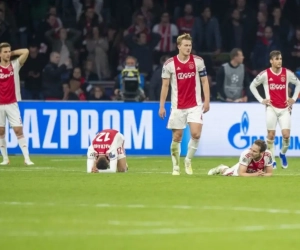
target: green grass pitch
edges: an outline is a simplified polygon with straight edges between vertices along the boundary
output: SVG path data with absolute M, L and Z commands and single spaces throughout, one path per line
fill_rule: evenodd
M 10 157 L 11 166 L 0 166 L 0 249 L 17 250 L 55 249 L 70 250 L 94 249 L 109 250 L 161 250 L 197 250 L 201 249 L 224 250 L 300 250 L 300 160 L 296 158 L 289 158 L 290 167 L 286 170 L 277 169 L 273 177 L 245 178 L 214 176 L 206 176 L 207 171 L 221 163 L 231 165 L 236 164 L 237 158 L 195 158 L 193 162 L 194 176 L 186 176 L 182 166 L 181 176 L 171 176 L 171 161 L 169 157 L 128 157 L 129 172 L 124 174 L 86 174 L 86 157 L 31 157 L 36 166 L 24 167 L 22 156 Z

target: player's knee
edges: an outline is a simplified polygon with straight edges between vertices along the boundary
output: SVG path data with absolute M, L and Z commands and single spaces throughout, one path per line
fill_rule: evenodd
M 22 127 L 15 127 L 13 128 L 16 136 L 19 137 L 23 136 L 23 131 Z
M 173 141 L 180 142 L 181 142 L 182 138 L 182 130 L 174 130 L 173 132 L 173 136 L 172 137 Z
M 290 138 L 290 134 L 288 133 L 284 133 L 283 132 L 282 137 L 284 140 L 288 140 Z
M 0 136 L 4 136 L 5 134 L 5 127 L 0 127 Z
M 198 132 L 193 132 L 195 133 L 191 133 L 191 137 L 197 140 L 200 139 L 200 133 Z
M 274 140 L 275 136 L 275 131 L 268 131 L 268 138 L 266 139 L 270 140 Z

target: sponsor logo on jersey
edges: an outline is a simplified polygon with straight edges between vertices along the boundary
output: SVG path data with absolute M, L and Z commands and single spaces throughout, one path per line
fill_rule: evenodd
M 5 79 L 10 77 L 14 75 L 14 73 L 12 70 L 9 74 L 5 74 L 1 73 L 0 75 L 0 79 Z
M 191 78 L 195 76 L 195 73 L 193 72 L 191 73 L 178 73 L 177 76 L 178 79 L 186 79 Z
M 269 87 L 270 90 L 281 90 L 286 88 L 286 85 L 284 84 L 270 84 Z

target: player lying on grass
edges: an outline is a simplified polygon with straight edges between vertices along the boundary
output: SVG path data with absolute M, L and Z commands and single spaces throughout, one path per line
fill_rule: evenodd
M 209 170 L 208 175 L 215 175 L 220 174 L 224 176 L 240 176 L 244 177 L 267 176 L 272 176 L 273 166 L 272 164 L 273 162 L 272 154 L 267 148 L 266 142 L 262 140 L 256 140 L 250 149 L 243 151 L 240 157 L 239 162 L 232 167 L 231 168 L 222 164 L 215 168 Z
M 88 149 L 87 156 L 87 173 L 107 173 L 126 172 L 128 168 L 127 169 L 126 157 L 124 147 L 124 137 L 121 133 L 116 130 L 108 129 L 99 132 L 95 137 Z

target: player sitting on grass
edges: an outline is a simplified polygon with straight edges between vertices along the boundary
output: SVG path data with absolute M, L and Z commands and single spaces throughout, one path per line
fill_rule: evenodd
M 108 129 L 99 132 L 94 139 L 92 143 L 88 149 L 87 156 L 87 173 L 107 173 L 126 172 L 128 169 L 126 161 L 126 157 L 124 147 L 124 136 L 116 130 Z
M 231 168 L 222 164 L 215 168 L 209 170 L 208 175 L 215 175 L 220 174 L 224 176 L 240 176 L 244 177 L 267 176 L 272 176 L 273 166 L 272 167 L 273 160 L 271 152 L 268 150 L 266 150 L 267 146 L 264 140 L 256 140 L 250 149 L 243 151 L 240 157 L 239 162 L 232 167 Z

